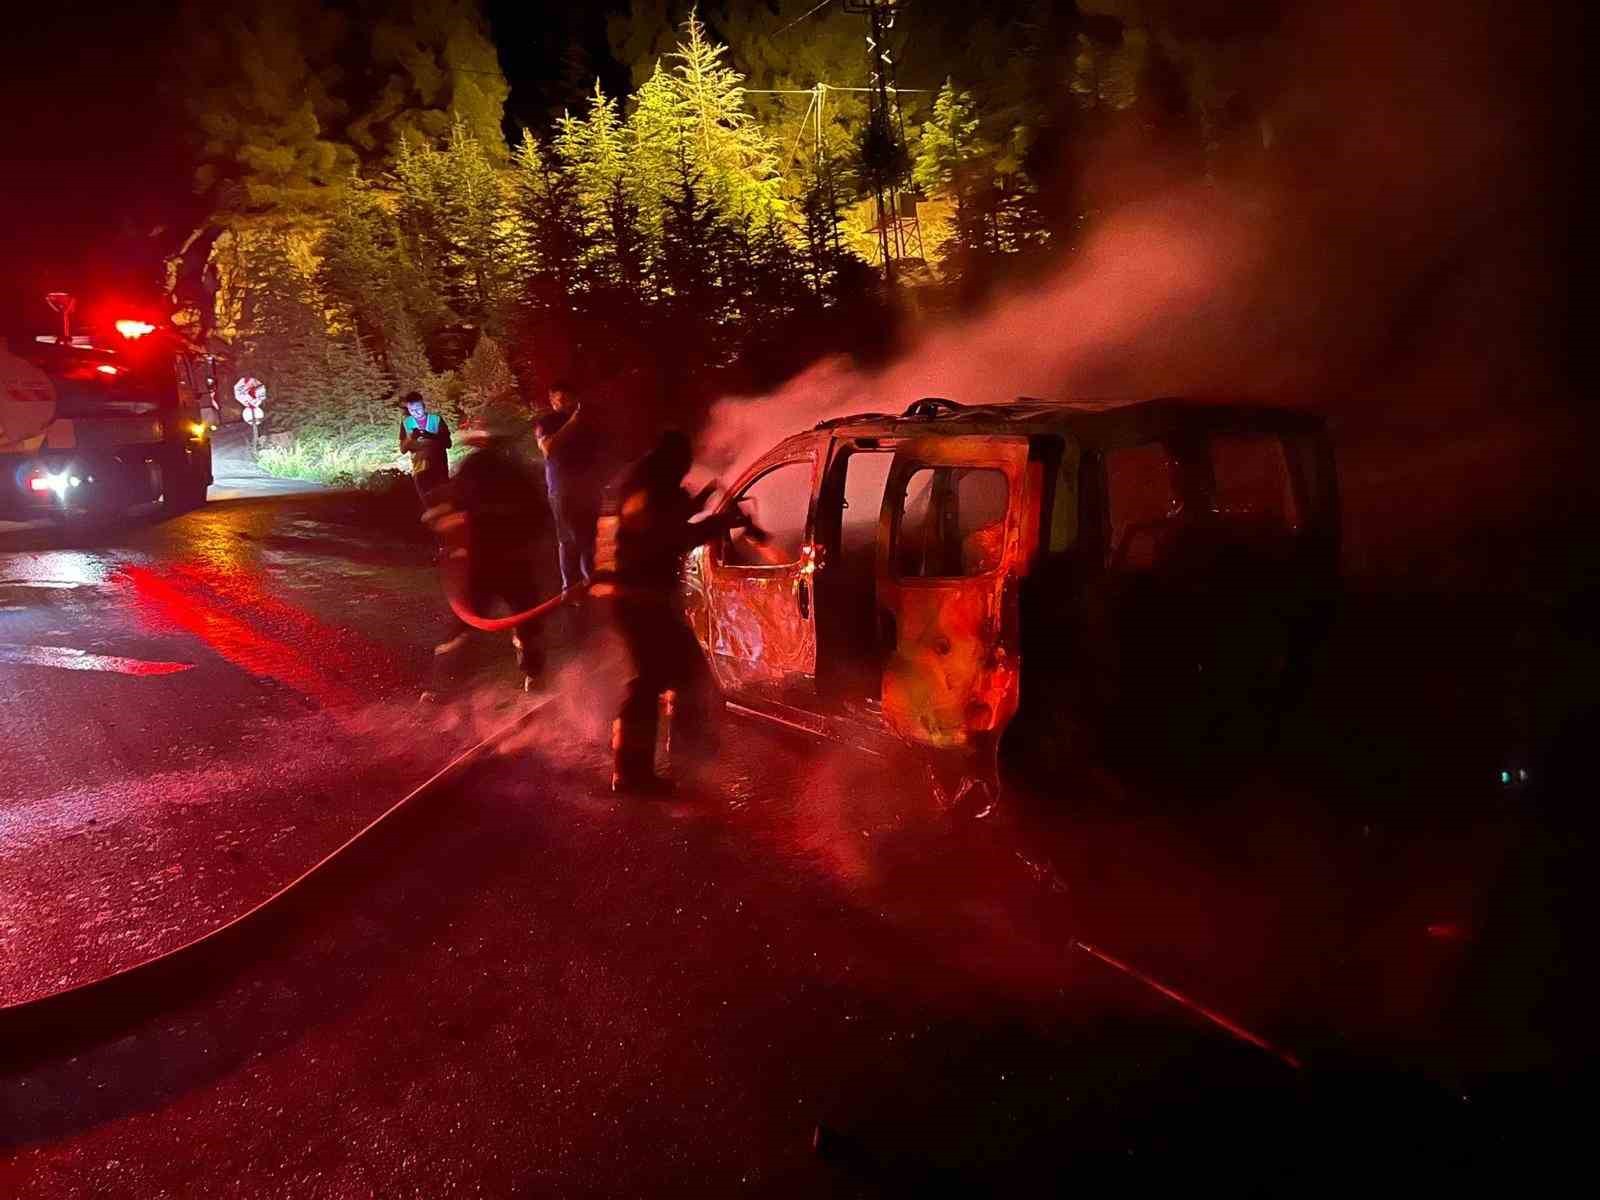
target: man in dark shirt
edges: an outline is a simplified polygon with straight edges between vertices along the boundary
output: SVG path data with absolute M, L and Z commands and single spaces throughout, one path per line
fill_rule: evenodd
M 401 453 L 410 455 L 414 482 L 425 505 L 432 503 L 429 496 L 449 480 L 447 451 L 452 444 L 449 427 L 440 414 L 428 412 L 425 400 L 419 392 L 411 391 L 402 399 L 407 414 L 401 421 L 399 443 Z
M 538 444 L 545 457 L 545 475 L 550 506 L 556 522 L 563 590 L 588 583 L 593 573 L 596 530 L 600 507 L 599 448 L 594 428 L 566 382 L 557 382 L 549 388 L 550 410 L 535 423 Z
M 694 546 L 721 537 L 734 528 L 748 528 L 757 541 L 765 537 L 736 509 L 691 523 L 714 491 L 714 485 L 692 495 L 681 484 L 692 463 L 690 443 L 682 433 L 668 432 L 654 450 L 627 472 L 620 486 L 615 547 L 615 621 L 635 668 L 613 728 L 614 766 L 612 784 L 613 791 L 652 794 L 670 791 L 670 783 L 655 775 L 653 764 L 661 695 L 670 690 L 676 693 L 675 720 L 693 721 L 701 718 L 706 688 L 705 665 L 676 598 L 680 558 Z

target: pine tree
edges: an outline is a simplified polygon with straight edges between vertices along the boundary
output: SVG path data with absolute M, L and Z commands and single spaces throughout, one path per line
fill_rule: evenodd
M 550 308 L 570 304 L 586 290 L 590 242 L 577 173 L 526 130 L 514 156 L 514 203 L 523 238 L 522 269 L 525 298 L 537 307 Z
M 946 275 L 952 280 L 970 284 L 979 276 L 982 260 L 996 252 L 991 226 L 991 174 L 987 163 L 992 149 L 979 135 L 979 117 L 971 93 L 957 90 L 948 78 L 938 93 L 931 114 L 919 131 L 917 152 L 913 167 L 913 180 L 929 192 L 948 194 L 954 201 L 955 210 L 942 251 Z
M 273 399 L 271 418 L 274 428 L 334 435 L 381 420 L 391 383 L 354 331 L 331 332 L 323 316 L 324 306 L 312 280 L 296 264 L 288 242 L 282 234 L 261 234 L 253 238 L 244 252 L 241 273 L 245 299 L 237 330 L 235 365 L 240 374 L 252 374 L 266 382 Z
M 631 150 L 633 132 L 623 120 L 617 102 L 605 96 L 597 79 L 584 118 L 565 116 L 559 121 L 552 147 L 563 167 L 572 174 L 585 231 L 589 284 L 596 289 L 638 289 L 643 285 L 647 251 L 640 198 L 641 180 Z
M 841 264 L 848 254 L 843 235 L 844 195 L 839 185 L 844 170 L 839 162 L 822 156 L 814 165 L 801 200 L 801 237 L 805 250 L 805 269 L 812 292 L 820 300 L 830 300 L 836 297 L 835 286 Z
M 533 135 L 526 131 L 513 157 L 513 197 L 520 237 L 516 255 L 519 278 L 518 296 L 511 325 L 517 370 L 524 379 L 550 379 L 573 372 L 593 350 L 590 305 L 592 300 L 591 245 L 575 173 Z
M 460 410 L 457 416 L 470 422 L 476 419 L 486 406 L 514 398 L 517 391 L 517 381 L 506 355 L 498 341 L 485 333 L 480 337 L 471 354 L 459 372 L 460 396 Z
M 487 150 L 463 123 L 457 120 L 443 149 L 401 142 L 394 175 L 399 191 L 397 217 L 410 259 L 418 265 L 429 286 L 440 296 L 457 323 L 483 328 L 496 328 L 508 281 L 507 253 L 511 213 L 500 176 Z
M 784 209 L 775 146 L 745 107 L 744 76 L 726 64 L 727 47 L 712 41 L 695 13 L 684 22 L 677 48 L 670 58 L 678 119 L 692 161 L 704 177 L 704 184 L 721 209 L 735 216 L 768 216 Z
M 625 128 L 616 102 L 605 95 L 597 78 L 584 116 L 580 118 L 566 114 L 558 122 L 552 147 L 561 163 L 574 174 L 580 202 L 586 218 L 594 225 L 601 222 L 605 205 L 613 190 L 614 183 L 626 173 Z
M 677 180 L 672 192 L 663 201 L 663 221 L 658 278 L 666 344 L 672 351 L 674 365 L 720 365 L 725 359 L 727 336 L 727 297 L 719 270 L 727 260 L 726 231 L 716 196 L 704 187 L 702 174 L 696 169 L 685 142 L 680 149 Z
M 626 125 L 629 171 L 639 206 L 641 222 L 649 237 L 659 240 L 664 214 L 664 200 L 674 185 L 683 130 L 678 110 L 677 96 L 671 77 L 659 63 L 635 94 Z

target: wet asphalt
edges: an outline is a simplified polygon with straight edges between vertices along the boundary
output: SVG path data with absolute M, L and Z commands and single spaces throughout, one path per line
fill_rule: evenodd
M 596 614 L 551 629 L 558 661 L 541 696 L 519 693 L 499 642 L 482 642 L 476 682 L 432 705 L 417 704 L 443 623 L 429 547 L 395 500 L 294 493 L 223 501 L 166 522 L 145 515 L 95 531 L 19 530 L 0 535 L 0 727 L 6 758 L 0 814 L 0 1003 L 16 1003 L 104 975 L 212 929 L 289 881 L 457 752 L 541 701 L 532 723 L 463 775 L 433 790 L 260 938 L 175 980 L 153 1014 L 105 1010 L 59 1055 L 39 1046 L 0 1078 L 0 1194 L 21 1196 L 886 1195 L 1067 1189 L 1091 1180 L 1140 1191 L 1211 1179 L 1266 1192 L 1332 1190 L 1379 1161 L 1436 1178 L 1499 1160 L 1446 1082 L 1398 1070 L 1393 1047 L 1431 1028 L 1481 899 L 1472 870 L 1428 887 L 1415 852 L 1328 817 L 1277 778 L 1242 777 L 1206 836 L 1127 780 L 1087 768 L 987 816 L 943 808 L 913 764 L 879 762 L 746 722 L 730 722 L 712 759 L 678 765 L 679 793 L 668 802 L 621 802 L 604 791 L 606 722 L 623 668 Z M 1453 862 L 1493 863 L 1500 841 L 1479 826 L 1461 833 Z

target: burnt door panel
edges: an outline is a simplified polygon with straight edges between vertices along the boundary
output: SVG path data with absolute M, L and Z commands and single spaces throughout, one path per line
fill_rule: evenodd
M 887 725 L 906 741 L 943 749 L 968 749 L 999 733 L 1017 710 L 1020 665 L 1006 608 L 1016 605 L 1016 581 L 1026 572 L 1037 536 L 1037 521 L 1025 519 L 1039 482 L 1031 476 L 1026 438 L 978 435 L 923 439 L 899 450 L 884 499 L 883 521 L 890 534 L 879 546 L 878 593 L 885 633 L 892 641 L 883 670 L 882 711 Z
M 710 549 L 700 562 L 705 578 L 706 614 L 705 644 L 720 686 L 731 693 L 791 699 L 813 691 L 816 660 L 814 605 L 811 588 L 816 556 L 808 539 L 809 516 L 814 476 L 814 461 L 808 457 L 765 468 L 743 485 L 729 503 L 741 506 L 769 536 L 764 543 L 740 530 Z

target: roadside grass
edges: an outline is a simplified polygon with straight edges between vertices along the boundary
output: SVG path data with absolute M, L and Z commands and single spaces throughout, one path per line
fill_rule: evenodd
M 410 472 L 409 458 L 399 454 L 389 431 L 365 430 L 342 435 L 330 435 L 309 432 L 297 434 L 285 443 L 261 446 L 257 454 L 257 463 L 267 473 L 280 477 L 311 480 L 334 487 L 360 487 L 374 472 L 388 468 Z M 453 464 L 461 451 L 452 448 L 450 458 Z

